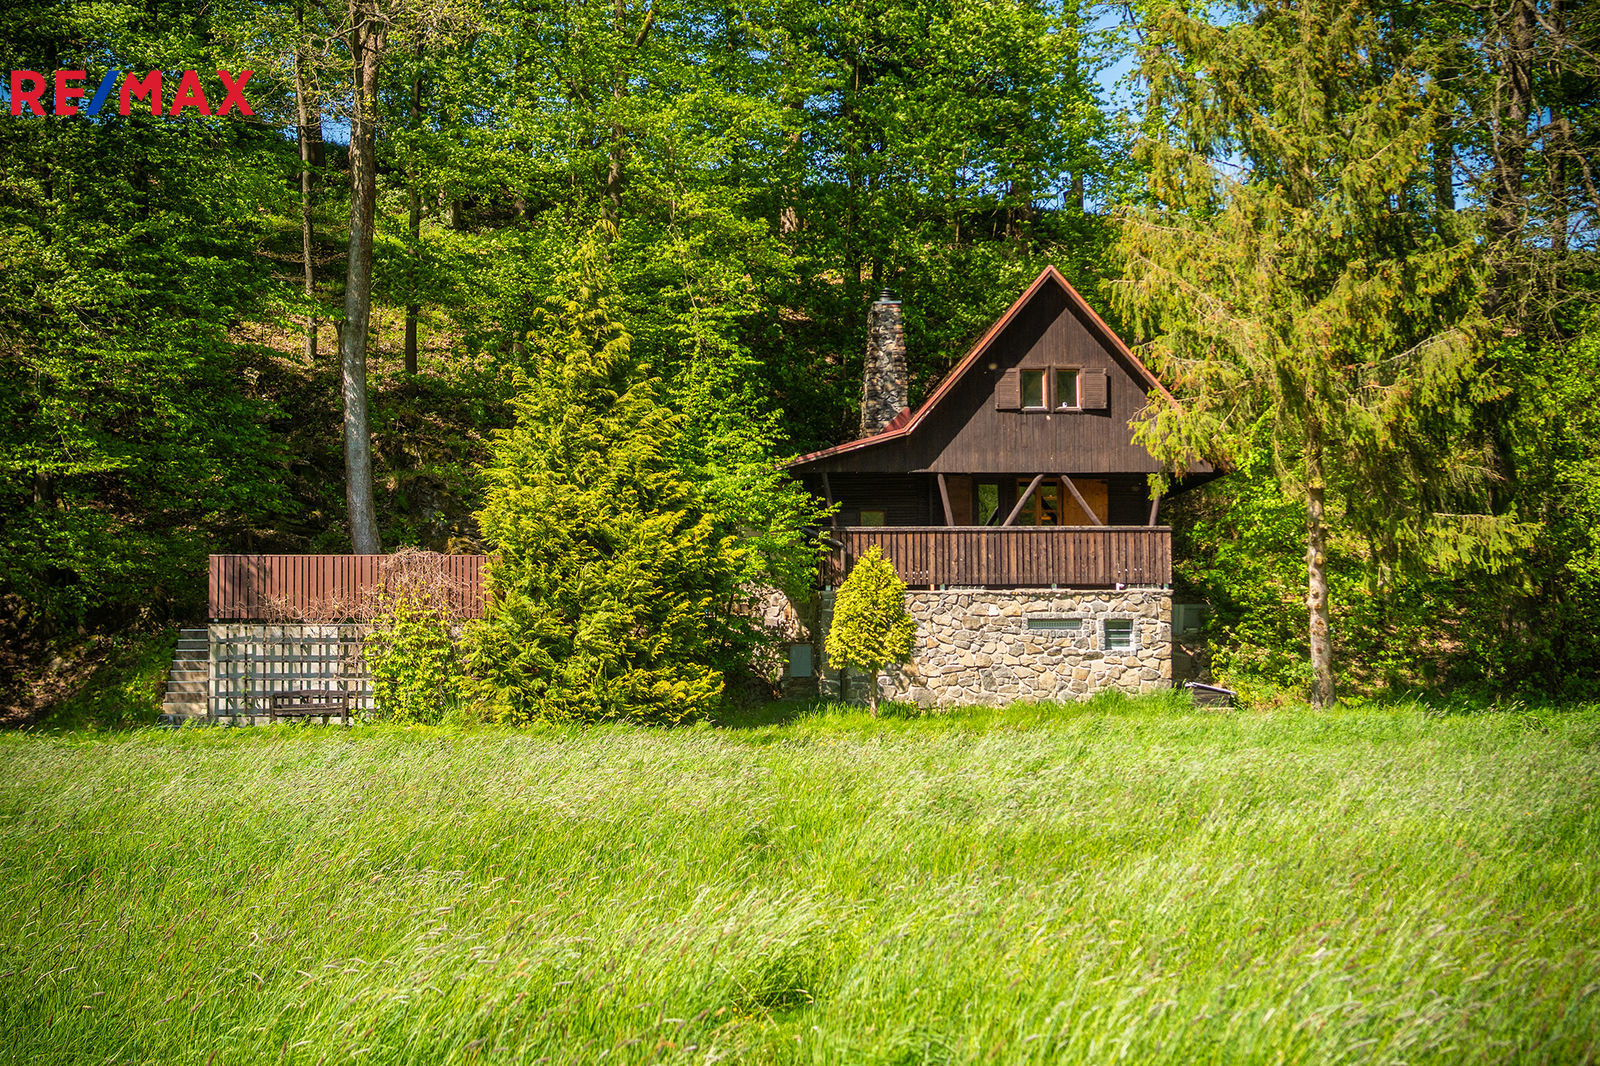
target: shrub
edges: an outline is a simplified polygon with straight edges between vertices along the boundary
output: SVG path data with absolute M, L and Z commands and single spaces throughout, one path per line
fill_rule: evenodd
M 842 669 L 852 667 L 865 671 L 869 678 L 869 707 L 876 716 L 878 703 L 877 674 L 879 670 L 909 658 L 915 640 L 916 624 L 905 608 L 904 599 L 906 587 L 889 561 L 875 545 L 859 559 L 837 593 L 832 620 L 826 639 L 825 650 L 829 660 Z
M 438 724 L 460 696 L 461 675 L 457 651 L 450 636 L 449 619 L 445 611 L 418 594 L 408 592 L 398 595 L 380 610 L 365 641 L 364 652 L 373 681 L 374 698 L 379 715 L 398 722 Z
M 490 602 L 484 618 L 469 629 L 469 666 L 478 685 L 508 720 L 610 720 L 673 723 L 701 716 L 721 697 L 724 674 L 751 641 L 735 611 L 745 550 L 736 537 L 721 532 L 698 490 L 675 458 L 680 422 L 657 398 L 657 384 L 631 355 L 630 338 L 614 320 L 591 278 L 571 300 L 552 304 L 539 325 L 534 377 L 515 402 L 516 424 L 496 442 L 480 522 L 498 551 L 489 571 Z

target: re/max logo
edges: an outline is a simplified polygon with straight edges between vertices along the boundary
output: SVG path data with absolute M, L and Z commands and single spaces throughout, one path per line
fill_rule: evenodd
M 254 71 L 242 71 L 236 77 L 227 71 L 216 71 L 224 92 L 220 104 L 213 110 L 199 75 L 195 70 L 183 71 L 174 90 L 170 109 L 164 110 L 162 71 L 150 71 L 141 76 L 135 72 L 109 71 L 100 81 L 91 98 L 85 86 L 76 84 L 87 80 L 89 74 L 82 70 L 58 70 L 53 72 L 52 115 L 99 115 L 121 79 L 118 114 L 130 115 L 137 101 L 148 104 L 151 115 L 179 116 L 185 109 L 194 109 L 202 116 L 222 116 L 234 113 L 252 117 L 253 112 L 244 96 L 244 88 Z M 43 117 L 47 112 L 43 98 L 52 81 L 46 75 L 30 70 L 12 70 L 9 77 L 10 115 L 21 116 L 25 105 L 33 115 Z M 72 101 L 89 97 L 88 105 L 81 108 Z

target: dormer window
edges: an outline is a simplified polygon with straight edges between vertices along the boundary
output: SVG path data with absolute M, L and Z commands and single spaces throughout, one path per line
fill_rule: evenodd
M 1055 377 L 1054 407 L 1059 410 L 1075 410 L 1081 407 L 1079 395 L 1079 372 L 1077 368 L 1057 368 L 1054 373 Z
M 1047 410 L 1046 391 L 1046 372 L 1042 370 L 1022 370 L 1021 375 L 1021 392 L 1022 408 L 1026 410 Z

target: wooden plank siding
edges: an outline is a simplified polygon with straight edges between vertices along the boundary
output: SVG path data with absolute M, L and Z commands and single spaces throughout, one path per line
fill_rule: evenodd
M 356 617 L 384 582 L 386 555 L 210 555 L 208 588 L 209 616 L 212 620 L 334 621 L 344 617 Z M 433 557 L 441 565 L 453 616 L 464 618 L 481 617 L 484 605 L 484 571 L 487 557 L 474 555 L 441 555 Z
M 1171 584 L 1171 531 L 1169 527 L 1131 526 L 1070 527 L 856 527 L 834 530 L 835 548 L 829 561 L 830 579 L 836 583 L 871 546 L 878 546 L 894 564 L 902 579 L 911 586 L 1062 587 L 1109 587 L 1117 584 L 1165 586 Z
M 1160 463 L 1141 445 L 1133 441 L 1129 423 L 1147 404 L 1147 385 L 1139 369 L 1099 336 L 1095 327 L 1058 286 L 1046 286 L 1001 329 L 982 360 L 956 381 L 914 434 L 860 449 L 804 460 L 795 465 L 796 472 L 833 474 L 921 472 L 955 474 L 1009 473 L 1020 469 L 1090 476 L 1109 474 L 1146 474 L 1160 470 Z M 997 391 L 1004 387 L 1008 370 L 1074 368 L 1086 375 L 1104 374 L 1105 395 L 1098 408 L 1070 410 L 1010 410 L 997 408 Z

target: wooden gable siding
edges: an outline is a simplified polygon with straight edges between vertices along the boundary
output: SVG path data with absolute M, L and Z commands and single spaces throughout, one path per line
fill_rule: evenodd
M 1019 470 L 1065 474 L 1140 473 L 1156 471 L 1160 466 L 1144 448 L 1134 443 L 1128 423 L 1146 403 L 1145 384 L 1138 371 L 1102 340 L 1090 322 L 1077 311 L 1058 284 L 1044 285 L 990 346 L 986 357 L 972 367 L 911 435 L 806 463 L 807 472 L 943 472 L 948 474 L 1007 473 Z M 996 391 L 1008 370 L 1052 367 L 1105 370 L 1107 377 L 1107 404 L 1104 409 L 1063 412 L 997 410 Z

